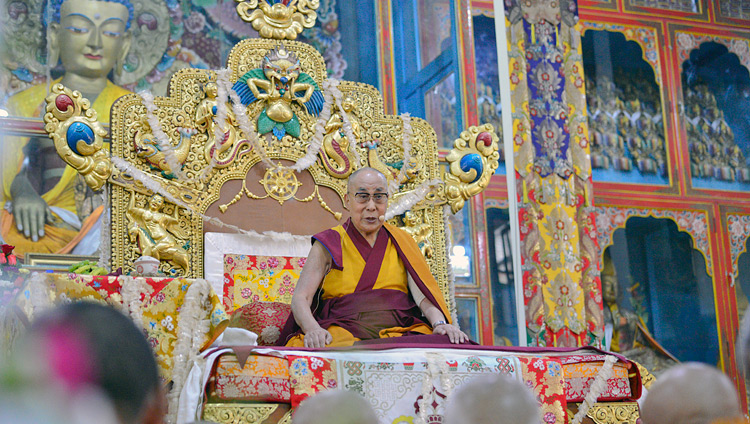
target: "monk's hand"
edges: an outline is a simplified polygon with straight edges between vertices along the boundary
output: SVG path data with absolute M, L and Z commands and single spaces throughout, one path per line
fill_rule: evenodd
M 303 340 L 304 342 L 304 346 L 310 348 L 320 348 L 324 347 L 332 342 L 332 335 L 326 330 L 321 327 L 312 330 L 305 333 Z
M 456 344 L 467 342 L 469 341 L 469 337 L 462 331 L 457 327 L 451 324 L 441 324 L 436 326 L 433 330 L 433 334 L 439 334 L 448 336 L 451 343 Z
M 30 238 L 35 242 L 45 236 L 44 227 L 45 223 L 53 223 L 53 216 L 49 207 L 42 197 L 35 193 L 28 193 L 13 200 L 13 213 L 18 232 L 23 233 L 25 237 Z

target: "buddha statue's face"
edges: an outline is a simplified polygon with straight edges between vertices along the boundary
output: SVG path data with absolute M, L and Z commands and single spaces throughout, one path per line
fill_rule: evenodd
M 67 73 L 77 74 L 89 78 L 106 77 L 113 68 L 118 59 L 123 60 L 130 46 L 130 34 L 126 30 L 129 14 L 127 7 L 122 4 L 114 2 L 87 0 L 66 0 L 62 5 L 60 11 L 60 22 L 50 23 L 50 39 L 51 47 L 59 50 L 59 56 Z

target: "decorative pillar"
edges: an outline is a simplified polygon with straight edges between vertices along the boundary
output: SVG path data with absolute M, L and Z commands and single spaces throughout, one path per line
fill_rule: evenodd
M 517 178 L 524 296 L 528 344 L 532 346 L 565 346 L 598 345 L 603 335 L 603 317 L 598 248 L 592 199 L 592 183 L 581 46 L 576 0 L 505 0 L 511 85 L 515 168 Z

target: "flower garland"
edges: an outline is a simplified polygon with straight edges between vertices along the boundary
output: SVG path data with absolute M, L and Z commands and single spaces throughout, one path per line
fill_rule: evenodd
M 149 90 L 143 90 L 138 93 L 141 97 L 146 108 L 146 117 L 153 134 L 157 141 L 159 149 L 162 153 L 168 166 L 170 167 L 172 174 L 183 180 L 187 179 L 185 175 L 182 171 L 182 166 L 175 156 L 172 145 L 169 138 L 164 132 L 158 119 L 155 115 L 157 108 L 154 102 L 154 96 Z
M 269 168 L 274 168 L 275 166 L 267 156 L 265 150 L 262 146 L 255 127 L 250 121 L 247 115 L 245 106 L 241 101 L 239 96 L 230 84 L 227 76 L 227 80 L 220 80 L 220 84 L 224 85 L 224 89 L 228 92 L 232 102 L 232 108 L 238 122 L 240 128 L 247 138 L 253 149 L 259 156 L 262 163 Z M 229 70 L 225 69 L 228 75 Z
M 102 219 L 100 232 L 99 255 L 97 266 L 104 268 L 109 269 L 111 257 L 111 236 L 110 232 L 111 218 L 109 195 L 109 183 L 105 183 L 104 188 L 101 193 L 103 205 Z
M 38 314 L 51 307 L 52 303 L 48 289 L 47 278 L 44 273 L 34 272 L 31 276 L 28 283 L 29 291 L 29 298 L 31 302 L 32 310 L 31 309 L 32 315 L 28 318 L 32 318 L 38 316 Z
M 402 122 L 402 147 L 404 152 L 403 163 L 397 177 L 392 180 L 389 187 L 389 193 L 395 193 L 398 189 L 399 181 L 405 181 L 405 176 L 407 164 L 411 158 L 411 140 L 413 136 L 413 128 L 411 125 L 411 118 L 409 113 L 404 113 L 399 116 Z
M 452 247 L 450 227 L 450 221 L 451 211 L 450 206 L 446 204 L 443 208 L 444 231 L 445 235 L 445 245 L 447 254 L 446 260 L 447 278 L 450 294 L 449 292 L 450 299 L 455 299 L 455 276 L 450 256 Z M 453 321 L 458 327 L 457 309 L 454 304 L 451 312 Z
M 617 362 L 618 358 L 612 355 L 607 355 L 603 364 L 599 370 L 586 395 L 576 414 L 570 424 L 580 424 L 592 406 L 597 403 L 599 396 L 606 390 L 608 381 L 612 374 L 614 364 Z
M 442 390 L 447 398 L 453 386 L 448 375 L 448 365 L 446 359 L 442 354 L 438 353 L 427 352 L 425 355 L 427 360 L 427 369 L 424 375 L 421 396 L 418 402 L 419 412 L 419 416 L 414 420 L 414 424 L 427 424 L 427 414 L 428 398 L 432 398 L 431 394 L 434 388 L 433 382 L 435 377 L 439 378 Z
M 332 114 L 332 106 L 335 101 L 333 93 L 338 90 L 337 88 L 339 81 L 335 79 L 329 79 L 323 82 L 323 88 L 324 104 L 318 120 L 315 125 L 315 131 L 312 139 L 308 147 L 306 154 L 290 167 L 296 172 L 300 172 L 308 168 L 316 162 L 318 153 L 322 147 L 322 141 L 324 136 L 325 126 Z
M 137 169 L 124 159 L 112 155 L 111 160 L 112 164 L 122 172 L 131 176 L 142 183 L 145 187 L 147 189 L 154 193 L 157 193 L 161 195 L 170 202 L 186 209 L 191 210 L 189 206 L 176 198 L 170 193 L 162 187 L 160 183 L 147 174 Z
M 196 357 L 203 341 L 210 328 L 210 322 L 202 306 L 210 294 L 211 286 L 205 279 L 196 279 L 187 289 L 178 318 L 177 338 L 174 349 L 172 375 L 173 386 L 168 396 L 168 410 L 167 423 L 176 423 L 179 398 L 186 380 L 192 360 Z
M 141 278 L 136 278 L 125 275 L 118 277 L 120 283 L 122 299 L 124 308 L 139 329 L 144 329 L 142 309 L 143 309 L 143 302 L 142 298 L 145 296 L 146 292 L 144 285 L 144 280 Z
M 214 217 L 210 217 L 194 210 L 190 206 L 174 197 L 174 196 L 161 186 L 161 184 L 155 180 L 149 175 L 139 170 L 123 159 L 112 155 L 111 160 L 114 166 L 118 168 L 121 172 L 125 173 L 131 176 L 136 180 L 142 183 L 149 191 L 162 196 L 168 201 L 186 210 L 188 212 L 200 216 L 204 221 L 220 227 L 229 229 L 237 233 L 245 234 L 251 236 L 259 236 L 259 233 L 252 230 L 245 230 L 234 225 L 225 223 L 218 218 Z
M 433 187 L 440 185 L 442 181 L 438 179 L 434 179 L 423 183 L 407 194 L 401 196 L 397 202 L 390 206 L 386 212 L 385 218 L 388 220 L 405 212 L 424 199 L 425 196 L 431 191 Z

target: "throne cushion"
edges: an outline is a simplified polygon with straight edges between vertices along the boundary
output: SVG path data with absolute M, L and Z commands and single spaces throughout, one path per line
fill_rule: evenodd
M 246 303 L 254 300 L 290 302 L 291 298 L 290 283 L 293 288 L 304 261 L 300 258 L 306 258 L 311 247 L 310 236 L 304 236 L 273 232 L 249 234 L 209 233 L 204 234 L 205 241 L 204 276 L 212 285 L 217 293 L 224 293 L 223 303 L 226 311 L 233 311 Z M 268 270 L 269 259 L 274 267 Z M 289 281 L 284 281 L 284 276 L 289 276 Z
M 306 258 L 295 256 L 268 256 L 224 254 L 224 292 L 225 306 L 229 309 L 237 309 L 249 302 L 277 302 L 290 303 L 294 288 L 299 277 Z
M 291 304 L 279 302 L 255 301 L 244 305 L 232 313 L 228 326 L 243 328 L 258 334 L 258 345 L 271 346 L 277 345 L 278 340 L 281 330 L 286 322 L 291 313 Z

